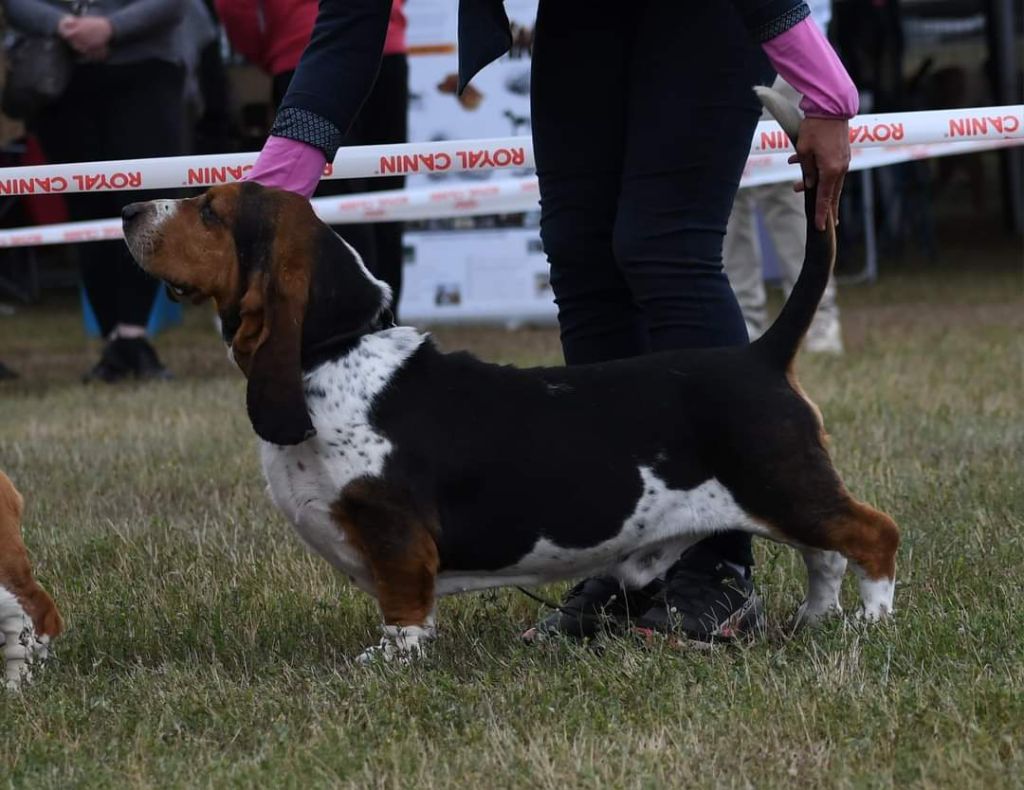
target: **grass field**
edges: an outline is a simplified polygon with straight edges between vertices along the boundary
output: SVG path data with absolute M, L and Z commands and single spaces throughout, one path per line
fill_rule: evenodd
M 82 387 L 77 378 L 91 361 L 72 305 L 50 304 L 0 320 L 0 358 L 23 374 L 19 382 L 0 385 L 0 463 L 27 496 L 26 537 L 41 580 L 61 605 L 70 628 L 37 682 L 20 696 L 0 696 L 0 782 L 19 787 L 200 786 L 503 787 L 1020 787 L 1024 773 L 1024 304 L 1019 271 L 984 270 L 967 263 L 958 269 L 898 276 L 842 293 L 849 352 L 843 359 L 800 359 L 801 381 L 824 412 L 838 466 L 854 493 L 893 514 L 903 531 L 894 622 L 872 628 L 841 620 L 791 638 L 784 625 L 802 597 L 803 565 L 794 551 L 759 542 L 757 578 L 772 621 L 770 636 L 756 645 L 700 651 L 609 641 L 602 652 L 558 641 L 530 649 L 515 638 L 539 613 L 537 606 L 511 590 L 446 599 L 439 607 L 441 634 L 430 657 L 411 667 L 355 667 L 349 659 L 378 636 L 374 605 L 303 549 L 264 495 L 253 436 L 244 416 L 244 381 L 228 364 L 205 309 L 192 309 L 185 327 L 160 339 L 161 352 L 179 376 L 172 384 Z M 558 362 L 557 338 L 551 330 L 462 330 L 438 331 L 441 344 L 520 364 Z M 856 586 L 847 580 L 845 606 L 854 609 Z

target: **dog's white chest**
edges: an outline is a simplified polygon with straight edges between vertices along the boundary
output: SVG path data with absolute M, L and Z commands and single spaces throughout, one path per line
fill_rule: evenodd
M 360 477 L 380 475 L 392 444 L 374 429 L 369 420 L 373 401 L 386 387 L 395 373 L 423 341 L 425 337 L 412 329 L 403 327 L 365 336 L 353 350 L 343 358 L 320 366 L 304 378 L 307 407 L 317 435 L 296 446 L 261 445 L 261 461 L 272 499 L 308 545 L 365 589 L 369 589 L 370 581 L 361 557 L 348 542 L 331 515 L 331 509 L 348 483 Z

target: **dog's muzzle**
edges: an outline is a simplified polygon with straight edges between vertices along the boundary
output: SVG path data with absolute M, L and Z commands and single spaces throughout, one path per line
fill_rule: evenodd
M 138 265 L 145 269 L 147 256 L 152 250 L 151 230 L 152 222 L 146 220 L 152 218 L 152 202 L 135 202 L 125 206 L 122 210 L 122 227 L 124 239 L 132 256 Z
M 146 208 L 147 203 L 138 202 L 126 205 L 122 210 L 122 215 L 123 227 L 127 230 L 134 220 L 144 213 Z

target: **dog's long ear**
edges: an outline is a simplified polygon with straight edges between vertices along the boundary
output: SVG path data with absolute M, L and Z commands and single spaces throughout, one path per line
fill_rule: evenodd
M 251 346 L 251 356 L 247 368 L 247 411 L 254 430 L 263 440 L 280 445 L 298 444 L 316 434 L 307 410 L 302 380 L 301 357 L 302 330 L 308 300 L 312 258 L 309 238 L 317 224 L 309 204 L 297 196 L 246 185 L 235 225 L 235 243 L 242 275 L 248 286 L 241 302 L 241 323 L 235 337 Z

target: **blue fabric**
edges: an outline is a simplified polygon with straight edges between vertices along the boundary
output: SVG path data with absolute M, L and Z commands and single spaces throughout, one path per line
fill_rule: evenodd
M 150 337 L 156 336 L 160 332 L 172 326 L 181 325 L 183 318 L 183 306 L 170 300 L 164 289 L 160 289 L 154 301 L 147 323 L 146 330 Z M 84 328 L 88 336 L 98 338 L 102 336 L 96 316 L 84 288 L 80 289 Z

